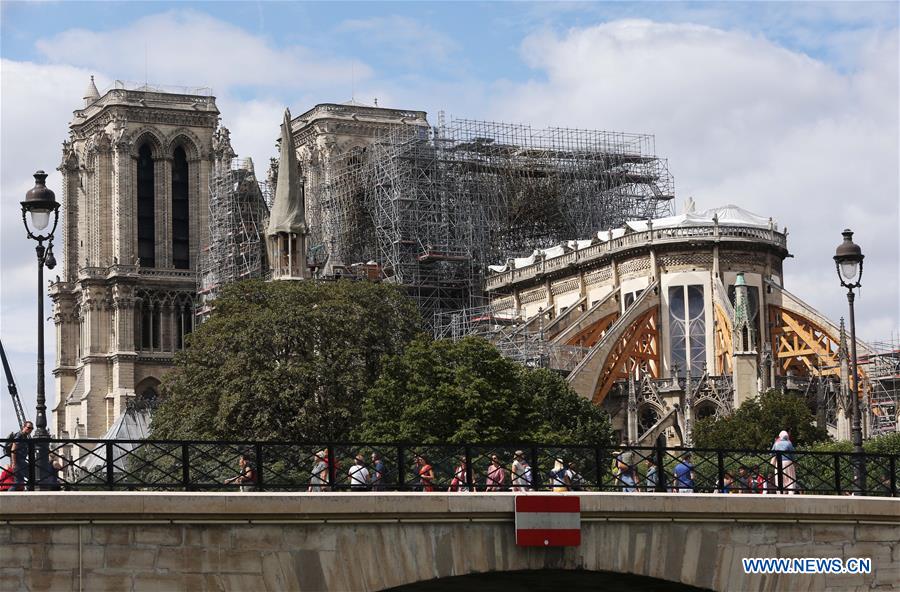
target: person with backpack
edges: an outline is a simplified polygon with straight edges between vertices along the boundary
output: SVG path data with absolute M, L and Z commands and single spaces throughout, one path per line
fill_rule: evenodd
M 28 446 L 28 441 L 35 425 L 30 421 L 26 421 L 23 425 L 21 430 L 12 436 L 9 451 L 11 462 L 9 469 L 13 475 L 13 483 L 7 491 L 25 490 L 29 471 Z
M 550 473 L 550 483 L 554 492 L 563 492 L 568 491 L 571 484 L 567 469 L 564 462 L 561 458 L 555 459 L 553 468 Z
M 637 492 L 638 479 L 635 461 L 635 455 L 634 451 L 626 450 L 619 455 L 616 460 L 618 475 L 617 479 L 618 483 L 622 488 L 623 492 Z

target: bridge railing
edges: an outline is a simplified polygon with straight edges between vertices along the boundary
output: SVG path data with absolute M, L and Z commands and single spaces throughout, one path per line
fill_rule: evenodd
M 468 492 L 520 491 L 620 491 L 624 492 L 863 495 L 897 497 L 900 486 L 900 455 L 800 451 L 782 452 L 759 450 L 535 444 L 399 444 L 242 441 L 171 441 L 165 440 L 29 439 L 5 443 L 0 454 L 0 490 L 209 491 L 445 491 Z

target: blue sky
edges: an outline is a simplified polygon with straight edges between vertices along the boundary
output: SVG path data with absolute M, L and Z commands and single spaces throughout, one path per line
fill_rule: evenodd
M 273 154 L 282 111 L 287 105 L 296 114 L 318 103 L 355 99 L 387 106 L 427 110 L 433 123 L 439 109 L 451 116 L 655 134 L 657 152 L 667 158 L 675 179 L 678 209 L 689 195 L 702 209 L 731 202 L 789 227 L 792 258 L 786 264 L 786 286 L 834 319 L 844 314 L 846 302 L 836 286 L 830 259 L 844 226 L 851 226 L 868 256 L 858 315 L 860 337 L 871 340 L 896 336 L 900 322 L 898 208 L 900 180 L 898 6 L 897 2 L 615 3 L 549 3 L 41 2 L 3 2 L 0 23 L 0 190 L 0 333 L 9 351 L 25 400 L 33 395 L 34 252 L 19 227 L 18 206 L 36 168 L 55 169 L 71 112 L 78 107 L 90 74 L 96 76 L 101 91 L 116 79 L 212 88 L 237 152 L 263 166 Z M 9 402 L 2 394 L 0 430 L 9 430 Z M 48 324 L 48 359 L 53 359 L 52 324 Z M 59 174 L 53 171 L 47 183 L 59 192 Z

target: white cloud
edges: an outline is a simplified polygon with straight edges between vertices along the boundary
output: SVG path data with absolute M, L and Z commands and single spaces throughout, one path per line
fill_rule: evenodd
M 218 93 L 241 87 L 323 88 L 350 80 L 351 70 L 358 79 L 367 79 L 372 73 L 364 62 L 318 54 L 302 46 L 276 48 L 265 38 L 205 14 L 190 10 L 177 10 L 144 17 L 124 27 L 107 31 L 69 30 L 51 38 L 37 41 L 37 48 L 51 61 L 95 69 L 118 79 L 131 80 L 146 72 L 146 80 L 186 86 L 210 86 Z
M 831 259 L 844 225 L 852 227 L 866 254 L 866 301 L 859 300 L 860 338 L 885 338 L 898 327 L 898 167 L 900 162 L 898 130 L 898 31 L 873 33 L 859 49 L 859 69 L 845 74 L 805 55 L 784 49 L 761 37 L 690 24 L 668 24 L 630 20 L 555 33 L 546 32 L 528 37 L 522 44 L 522 57 L 537 71 L 532 79 L 520 84 L 510 83 L 492 102 L 493 117 L 531 123 L 655 133 L 658 153 L 668 158 L 680 197 L 694 196 L 702 208 L 731 202 L 766 216 L 771 215 L 790 229 L 789 246 L 797 258 L 786 261 L 786 286 L 833 318 L 846 315 L 846 301 L 834 277 Z

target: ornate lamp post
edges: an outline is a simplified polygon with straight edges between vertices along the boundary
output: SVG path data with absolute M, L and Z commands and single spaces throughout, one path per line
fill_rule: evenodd
M 37 240 L 36 252 L 38 263 L 38 337 L 37 360 L 37 388 L 36 413 L 34 439 L 39 440 L 36 447 L 36 471 L 35 475 L 37 483 L 42 483 L 49 474 L 49 450 L 46 408 L 44 373 L 44 305 L 43 266 L 53 269 L 57 263 L 52 251 L 52 240 L 58 221 L 59 204 L 55 199 L 55 193 L 46 187 L 45 183 L 47 175 L 44 171 L 40 170 L 34 174 L 35 186 L 27 192 L 25 200 L 21 202 L 23 223 L 29 239 Z M 42 234 L 50 224 L 52 215 L 52 224 L 48 233 Z
M 861 419 L 859 404 L 859 380 L 855 327 L 854 304 L 855 297 L 854 288 L 860 288 L 864 257 L 859 246 L 852 241 L 853 233 L 849 228 L 842 231 L 843 241 L 837 248 L 834 257 L 836 268 L 841 285 L 849 290 L 847 294 L 849 306 L 850 336 L 851 348 L 851 375 L 852 379 L 850 388 L 852 416 L 851 433 L 855 459 L 854 466 L 855 478 L 857 490 L 862 491 L 865 487 L 865 466 L 863 458 Z

